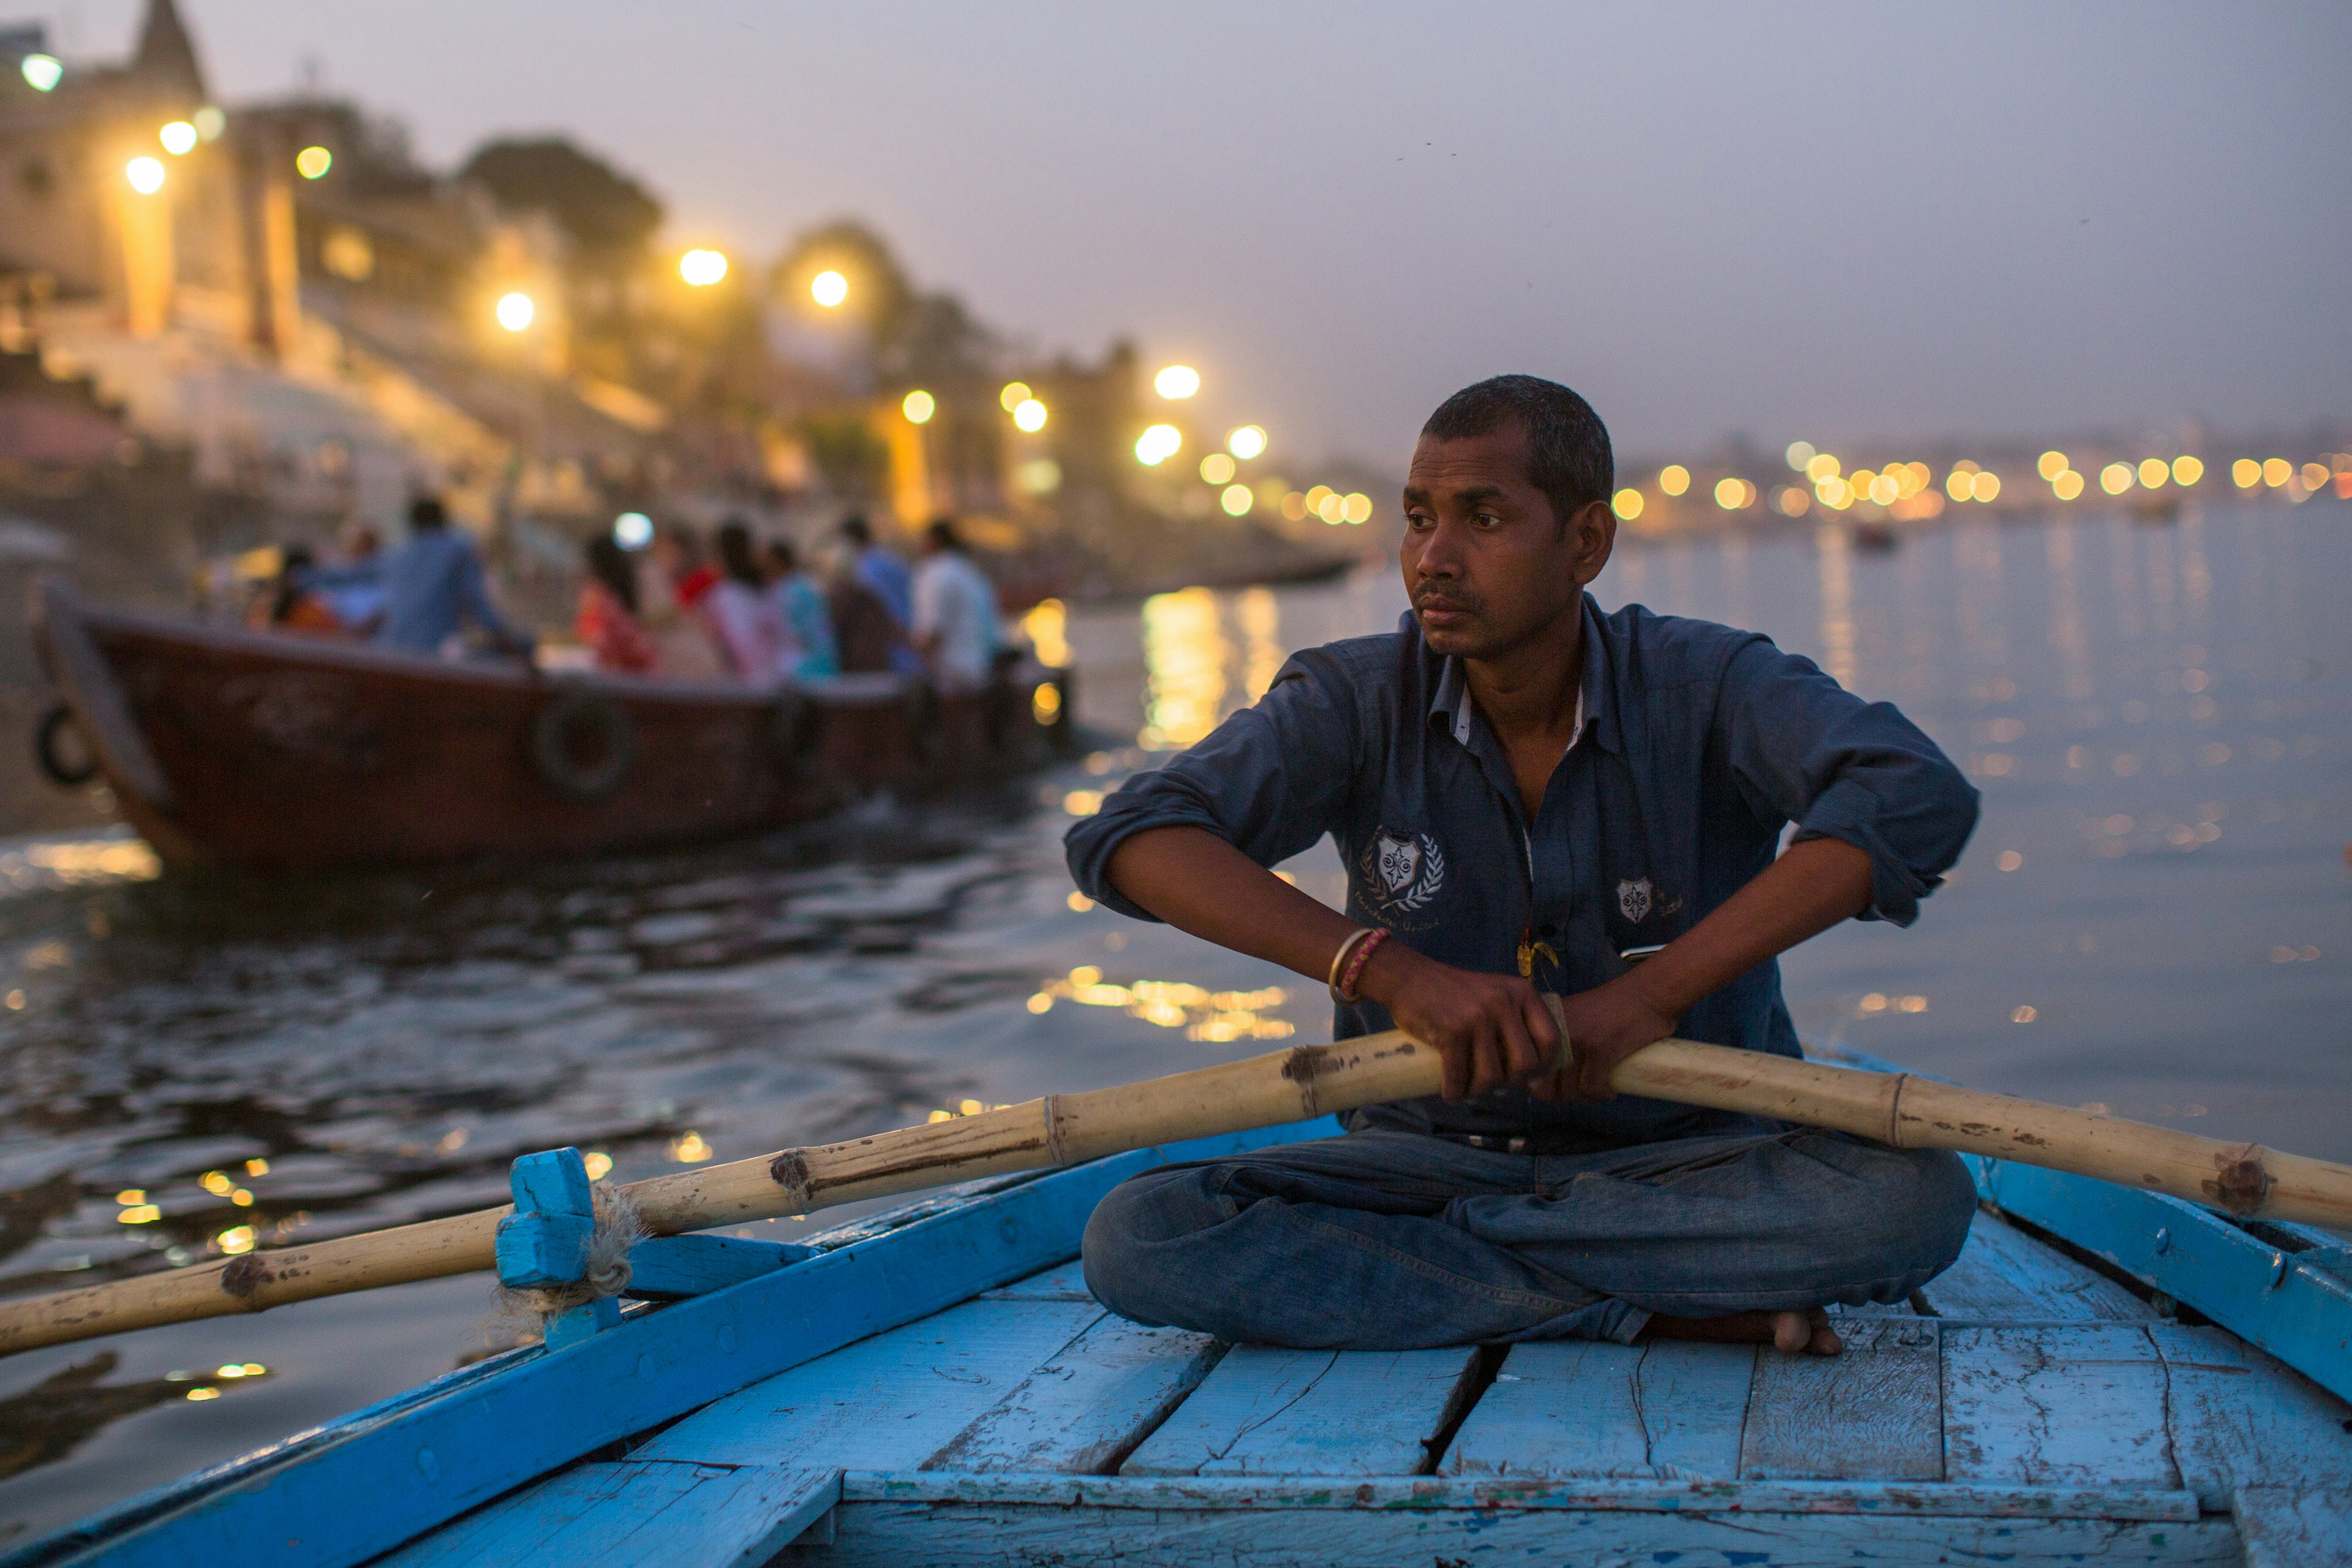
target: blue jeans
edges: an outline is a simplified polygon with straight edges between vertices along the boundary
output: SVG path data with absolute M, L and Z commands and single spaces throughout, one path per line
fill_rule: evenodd
M 1514 1154 L 1408 1131 L 1376 1129 L 1149 1172 L 1122 1184 L 1099 1204 L 1083 1236 L 1084 1271 L 1090 1289 L 1110 1309 L 1144 1324 L 1181 1326 L 1231 1341 L 1306 1348 L 1398 1349 L 1557 1338 L 1633 1340 L 1654 1312 L 1686 1317 L 1902 1300 L 1957 1258 L 1975 1210 L 1974 1186 L 1958 1157 L 1942 1151 L 1904 1151 L 1822 1130 L 1791 1129 L 1678 1140 L 1570 1156 Z

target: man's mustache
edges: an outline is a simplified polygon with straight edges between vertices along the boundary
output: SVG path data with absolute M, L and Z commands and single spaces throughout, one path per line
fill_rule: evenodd
M 1415 593 L 1413 602 L 1416 611 L 1433 610 L 1475 612 L 1484 608 L 1483 597 L 1475 594 L 1456 590 L 1427 588 Z

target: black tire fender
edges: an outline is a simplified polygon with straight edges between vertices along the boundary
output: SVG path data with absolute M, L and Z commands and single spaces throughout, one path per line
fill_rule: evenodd
M 561 692 L 539 710 L 532 722 L 530 747 L 533 764 L 543 782 L 565 797 L 584 802 L 604 798 L 621 784 L 633 764 L 636 747 L 635 723 L 625 708 L 611 698 L 591 690 L 576 689 Z M 593 759 L 583 763 L 575 753 L 575 746 L 585 741 Z
M 68 705 L 59 702 L 51 707 L 37 723 L 34 734 L 35 759 L 41 772 L 54 783 L 68 789 L 89 783 L 98 773 L 97 756 Z M 81 738 L 85 759 L 79 766 L 68 764 L 60 757 L 58 743 L 61 733 L 70 726 Z

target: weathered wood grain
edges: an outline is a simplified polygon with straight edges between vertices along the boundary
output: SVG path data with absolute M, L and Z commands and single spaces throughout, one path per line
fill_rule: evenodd
M 1429 1457 L 1424 1442 L 1437 1435 L 1449 1398 L 1476 1362 L 1473 1347 L 1402 1352 L 1303 1351 L 1242 1345 L 1224 1357 L 1201 1385 L 1121 1468 L 1129 1475 L 1204 1475 L 1354 1476 L 1413 1474 Z
M 825 1464 L 847 1467 L 915 1468 L 1036 1367 L 1053 1356 L 1104 1312 L 1091 1302 L 972 1300 L 920 1321 L 873 1337 L 765 1380 L 707 1406 L 655 1436 L 632 1458 L 723 1464 Z
M 1784 1515 L 1441 1510 L 1144 1510 L 905 1503 L 843 1504 L 833 1545 L 794 1556 L 815 1568 L 961 1568 L 974 1562 L 1055 1564 L 1061 1568 L 1461 1568 L 1486 1562 L 1615 1568 L 1621 1564 L 1756 1564 L 1780 1568 L 1838 1568 L 1866 1562 L 1874 1568 L 1926 1568 L 1929 1564 L 2000 1563 L 2004 1568 L 2094 1568 L 2162 1564 L 2168 1568 L 2241 1568 L 2236 1530 L 2222 1517 L 2188 1522 Z
M 2168 1429 L 2182 1486 L 2196 1492 L 2208 1508 L 2225 1509 L 2234 1489 L 2260 1486 L 2311 1492 L 2352 1486 L 2352 1407 L 2223 1330 L 2159 1322 L 2147 1329 L 2166 1370 Z
M 2352 1563 L 2352 1487 L 2310 1492 L 2287 1487 L 2252 1486 L 2237 1491 L 2232 1510 L 2244 1550 L 2245 1568 L 2342 1568 Z
M 1944 1478 L 1937 1326 L 1933 1320 L 1888 1318 L 1840 1323 L 1846 1349 L 1835 1358 L 1759 1352 L 1742 1440 L 1738 1474 L 1747 1479 L 1938 1481 Z
M 839 1497 L 840 1471 L 762 1466 L 728 1467 L 634 1461 L 580 1465 L 530 1492 L 518 1507 L 485 1510 L 383 1560 L 378 1568 L 469 1568 L 473 1564 L 539 1562 L 589 1568 L 759 1568 L 834 1506 Z
M 1741 1437 L 1757 1353 L 1753 1346 L 1662 1342 L 1633 1346 L 1589 1342 L 1553 1342 L 1517 1345 L 1456 1435 L 1442 1467 L 1448 1476 L 1559 1479 L 1576 1477 L 1735 1479 L 1738 1473 Z
M 983 1293 L 983 1300 L 1046 1300 L 1081 1301 L 1093 1299 L 1084 1279 L 1081 1260 L 1074 1259 L 997 1289 Z
M 2155 1318 L 2153 1310 L 2128 1290 L 2054 1249 L 2026 1236 L 1994 1215 L 1979 1214 L 1958 1260 L 1921 1291 L 1935 1313 L 1947 1318 L 2142 1321 Z
M 1228 1347 L 1209 1336 L 1171 1328 L 1149 1328 L 1107 1313 L 923 1462 L 922 1470 L 1104 1474 L 1162 1423 L 1208 1373 Z
M 1116 1510 L 1430 1510 L 1762 1513 L 1855 1513 L 1864 1515 L 2195 1521 L 2201 1511 L 2193 1493 L 2138 1488 L 2046 1488 L 1940 1483 L 1694 1480 L 1590 1478 L 1560 1480 L 1435 1477 L 1365 1478 L 1338 1486 L 1327 1478 L 1068 1476 L 852 1470 L 842 1478 L 844 1502 L 953 1502 Z
M 2165 1365 L 2145 1329 L 2137 1325 L 2084 1324 L 2075 1328 L 1951 1329 L 1945 1336 L 1944 1393 L 1947 1474 L 1950 1479 L 2044 1485 L 2141 1485 L 2170 1489 L 2181 1484 L 2166 1426 Z

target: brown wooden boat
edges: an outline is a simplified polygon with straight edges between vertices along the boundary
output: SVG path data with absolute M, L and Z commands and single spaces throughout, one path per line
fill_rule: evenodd
M 1070 735 L 1066 671 L 1016 665 L 990 691 L 941 697 L 924 682 L 892 674 L 850 675 L 773 689 L 442 660 L 350 642 L 226 629 L 185 619 L 97 606 L 54 576 L 35 585 L 35 639 L 70 717 L 43 725 L 44 764 L 52 765 L 58 728 L 77 728 L 127 817 L 168 863 L 279 870 L 391 866 L 476 858 L 537 859 L 648 847 L 761 830 L 808 818 L 880 790 L 912 791 L 1006 773 L 1042 762 Z

